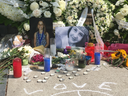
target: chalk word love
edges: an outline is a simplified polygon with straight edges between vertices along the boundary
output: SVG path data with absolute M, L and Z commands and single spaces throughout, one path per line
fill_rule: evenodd
M 78 96 L 81 96 L 80 92 L 90 92 L 103 94 L 103 96 L 106 96 L 104 95 L 109 96 L 114 96 L 107 93 L 93 90 L 72 90 L 70 91 L 65 91 L 61 92 L 51 95 L 52 96 L 60 96 L 60 94 L 68 93 L 77 92 Z M 99 89 L 108 90 L 108 91 L 112 91 L 112 88 L 111 90 L 109 84 L 117 85 L 117 83 L 111 82 L 103 82 L 102 84 L 98 86 Z M 64 84 L 56 84 L 53 88 L 53 89 L 58 90 L 66 90 L 67 88 L 68 87 Z M 28 93 L 30 92 L 26 92 L 28 91 L 24 88 L 25 93 L 28 95 L 29 95 L 39 92 L 44 90 L 38 90 Z M 84 85 L 78 85 L 74 83 L 72 83 L 75 87 L 81 89 L 79 88 L 83 88 L 88 84 L 86 83 L 82 84 Z

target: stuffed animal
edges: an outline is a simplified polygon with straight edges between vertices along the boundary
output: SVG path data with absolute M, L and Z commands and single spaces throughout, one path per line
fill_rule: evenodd
M 14 47 L 19 47 L 23 45 L 25 41 L 25 39 L 24 41 L 21 35 L 16 35 L 14 38 L 14 39 L 13 43 Z

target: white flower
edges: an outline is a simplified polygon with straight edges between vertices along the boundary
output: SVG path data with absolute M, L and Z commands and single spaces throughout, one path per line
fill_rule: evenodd
M 127 8 L 128 10 L 128 5 L 126 3 L 123 7 L 123 8 Z
M 110 23 L 110 27 L 109 25 L 110 28 L 114 27 L 114 23 Z
M 62 0 L 60 1 L 59 2 L 60 8 L 62 11 L 66 9 L 66 2 Z
M 30 9 L 33 11 L 39 8 L 39 6 L 37 2 L 33 2 L 32 4 L 31 2 Z
M 121 28 L 122 30 L 122 26 L 118 26 L 119 31 Z
M 115 9 L 115 5 L 111 4 L 112 8 L 113 11 Z
M 23 26 L 26 31 L 29 31 L 30 29 L 30 27 L 28 23 L 24 23 L 24 25 Z
M 56 2 L 49 2 L 55 7 L 60 7 L 60 5 Z
M 61 9 L 54 7 L 54 12 L 56 16 L 61 16 L 62 14 L 62 13 Z
M 49 6 L 48 3 L 41 1 L 38 3 L 45 8 Z
M 41 10 L 37 9 L 36 8 L 33 12 L 33 15 L 36 17 L 40 17 L 41 15 Z
M 124 16 L 119 12 L 118 12 L 115 17 L 116 19 L 120 20 L 124 18 Z
M 120 2 L 118 0 L 115 5 L 118 6 L 119 6 Z
M 51 17 L 51 15 L 50 11 L 45 11 L 44 14 L 45 17 Z
M 127 16 L 128 14 L 128 9 L 126 8 L 122 8 L 120 11 L 123 16 Z
M 98 6 L 99 4 L 99 0 L 97 0 L 95 1 Z
M 119 32 L 116 28 L 114 31 L 114 34 L 117 36 L 119 36 Z
M 120 3 L 122 3 L 126 0 L 119 0 Z

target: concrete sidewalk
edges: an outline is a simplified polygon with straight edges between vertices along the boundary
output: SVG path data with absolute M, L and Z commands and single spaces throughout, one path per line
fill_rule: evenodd
M 1 78 L 0 79 L 0 96 L 5 96 L 6 94 L 6 88 L 7 84 L 8 74 L 9 70 L 7 69 L 6 68 L 3 72 L 3 74 L 6 74 Z M 1 75 L 1 74 L 0 73 L 0 75 Z
M 81 71 L 77 71 L 78 68 L 73 69 L 80 75 L 77 76 L 73 76 L 75 75 L 71 72 L 69 72 L 73 78 L 71 79 L 68 78 L 71 76 L 67 76 L 61 72 L 59 73 L 55 73 L 55 70 L 51 70 L 51 71 L 46 73 L 45 75 L 41 75 L 41 72 L 43 72 L 43 67 L 39 67 L 40 69 L 36 71 L 32 71 L 25 77 L 28 77 L 32 81 L 28 83 L 25 82 L 27 81 L 22 79 L 26 76 L 22 76 L 21 78 L 13 78 L 13 72 L 10 72 L 8 80 L 8 83 L 7 96 L 128 96 L 128 70 L 125 68 L 118 68 L 110 67 L 108 64 L 104 66 L 101 65 L 105 62 L 103 61 L 102 60 L 100 69 L 96 68 L 96 65 L 88 65 L 83 69 Z M 43 80 L 45 77 L 49 77 L 49 78 L 46 83 L 37 83 L 38 78 Z M 65 80 L 61 82 L 58 80 L 61 78 L 57 78 L 58 75 L 62 75 L 62 78 Z M 92 70 L 87 74 L 85 75 L 82 74 L 88 69 Z M 32 78 L 36 75 L 39 76 L 36 78 Z M 50 76 L 51 74 L 55 74 L 54 76 Z M 28 67 L 30 66 L 25 66 Z

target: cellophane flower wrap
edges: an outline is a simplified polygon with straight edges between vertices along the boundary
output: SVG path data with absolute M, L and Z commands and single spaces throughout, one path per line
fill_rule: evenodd
M 43 55 L 41 54 L 37 54 L 32 57 L 30 62 L 32 62 L 30 63 L 35 65 L 38 64 L 42 64 L 43 60 L 44 62 Z

